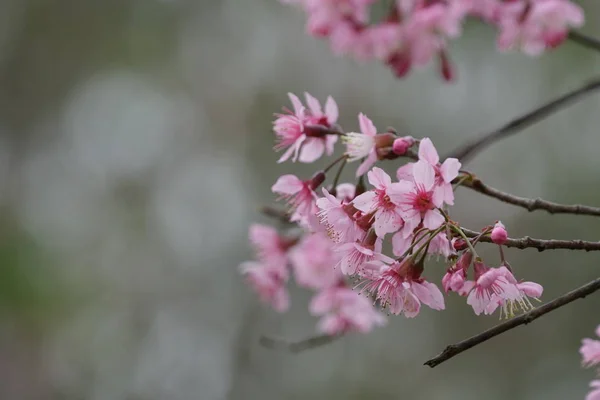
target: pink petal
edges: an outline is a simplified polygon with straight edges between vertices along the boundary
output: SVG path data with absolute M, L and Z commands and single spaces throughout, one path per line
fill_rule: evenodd
M 280 177 L 278 179 L 271 189 L 273 192 L 283 194 L 292 195 L 302 190 L 305 184 L 297 177 L 294 175 L 288 174 Z
M 443 186 L 436 186 L 433 190 L 432 203 L 437 207 L 442 207 L 443 204 L 446 197 L 447 197 L 446 192 L 446 187 L 445 183 Z M 450 191 L 452 191 L 452 187 L 450 187 Z M 453 200 L 453 195 L 452 197 L 452 202 Z
M 419 156 L 419 160 L 423 160 L 427 161 L 430 165 L 435 166 L 439 163 L 439 155 L 432 142 L 429 138 L 423 138 L 420 143 L 418 155 Z
M 334 151 L 334 146 L 338 140 L 338 136 L 334 135 L 327 135 L 325 139 L 325 146 L 327 155 L 332 155 Z
M 541 297 L 541 296 L 543 292 L 543 287 L 540 285 L 536 283 L 532 282 L 523 282 L 518 284 L 517 283 L 517 287 L 527 295 L 527 296 L 537 298 Z
M 378 189 L 384 189 L 391 185 L 391 179 L 389 175 L 383 171 L 381 168 L 375 167 L 370 171 L 368 173 L 368 179 L 369 183 Z
M 325 106 L 325 113 L 327 117 L 329 123 L 332 124 L 336 122 L 338 118 L 339 114 L 338 107 L 334 99 L 330 96 L 327 99 Z
M 374 191 L 368 191 L 358 196 L 354 199 L 352 203 L 354 207 L 363 212 L 368 213 L 372 211 L 375 207 L 375 201 L 377 196 Z
M 309 311 L 313 316 L 317 316 L 322 315 L 328 312 L 333 308 L 335 299 L 334 294 L 331 289 L 327 290 L 327 289 L 319 292 L 313 297 L 309 305 Z
M 424 227 L 431 230 L 437 229 L 439 227 L 443 224 L 445 220 L 444 218 L 438 210 L 428 210 L 425 214 L 423 221 Z
M 489 303 L 489 299 L 484 298 L 486 297 L 478 294 L 478 290 L 472 290 L 467 299 L 467 304 L 471 305 L 476 315 L 480 315 L 486 308 Z
M 432 166 L 425 161 L 420 160 L 413 165 L 413 174 L 415 183 L 423 185 L 426 190 L 430 190 L 433 186 L 435 182 L 435 172 Z
M 304 92 L 305 96 L 306 102 L 313 116 L 315 116 L 319 117 L 323 114 L 322 111 L 320 102 L 314 97 L 308 93 Z
M 420 302 L 416 295 L 409 290 L 405 290 L 405 294 L 403 300 L 403 314 L 408 318 L 412 318 L 416 317 L 419 313 L 420 309 Z
M 398 215 L 393 211 L 385 211 L 375 214 L 375 221 L 373 225 L 375 232 L 378 237 L 382 238 L 388 233 L 396 232 L 402 225 L 402 221 L 399 215 Z
M 396 176 L 399 181 L 405 180 L 409 181 L 413 181 L 413 167 L 414 163 L 408 163 L 398 168 L 397 171 Z
M 389 197 L 391 201 L 395 204 L 400 206 L 405 200 L 406 195 L 414 191 L 414 184 L 411 182 L 405 180 L 401 180 L 403 181 L 391 183 L 387 188 L 386 193 Z
M 411 286 L 413 292 L 422 303 L 426 305 L 435 310 L 441 310 L 445 309 L 445 304 L 443 295 L 437 286 L 430 282 L 424 281 L 421 283 L 414 282 Z
M 288 96 L 293 105 L 294 109 L 294 113 L 298 116 L 304 113 L 304 107 L 299 99 L 296 95 L 292 93 L 288 93 Z
M 359 122 L 360 128 L 362 133 L 369 136 L 375 136 L 377 132 L 376 128 L 372 121 L 362 113 L 360 113 L 359 116 Z
M 443 192 L 442 197 L 444 202 L 449 205 L 454 205 L 454 193 L 453 188 L 451 184 L 445 184 L 445 183 L 440 186 L 440 191 Z
M 358 168 L 356 173 L 356 177 L 357 177 L 361 176 L 371 168 L 377 161 L 377 156 L 375 152 L 371 151 L 367 157 L 361 164 Z
M 449 183 L 458 176 L 459 171 L 462 164 L 455 158 L 449 158 L 444 161 L 441 167 L 441 174 L 444 180 L 444 182 Z
M 308 138 L 304 143 L 300 151 L 299 161 L 305 163 L 311 163 L 315 161 L 322 156 L 325 149 L 325 144 L 323 140 L 319 138 Z
M 402 231 L 398 231 L 392 238 L 393 254 L 398 257 L 402 256 L 406 252 L 410 246 L 411 242 L 411 238 L 409 237 L 405 238 Z

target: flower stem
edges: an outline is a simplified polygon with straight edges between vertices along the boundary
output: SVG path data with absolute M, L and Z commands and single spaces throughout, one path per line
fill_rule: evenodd
M 477 258 L 479 257 L 473 245 L 469 239 L 466 235 L 462 230 L 461 228 L 454 225 L 450 225 L 452 229 L 462 237 L 466 242 L 474 257 Z

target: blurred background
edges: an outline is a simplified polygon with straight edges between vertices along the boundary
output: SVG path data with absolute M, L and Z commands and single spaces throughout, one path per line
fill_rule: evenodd
M 0 384 L 0 399 L 184 400 L 379 399 L 583 399 L 594 371 L 580 369 L 579 344 L 600 322 L 598 294 L 563 308 L 529 326 L 515 329 L 430 370 L 421 364 L 447 345 L 499 323 L 496 317 L 476 317 L 461 297 L 449 295 L 445 313 L 424 309 L 417 319 L 391 318 L 388 326 L 364 336 L 356 335 L 298 355 L 269 351 L 256 343 L 261 333 L 298 339 L 314 335 L 316 321 L 306 311 L 310 293 L 294 289 L 292 311 L 281 316 L 264 307 L 243 283 L 236 266 L 252 256 L 246 239 L 251 221 L 266 221 L 257 208 L 274 200 L 269 188 L 281 173 L 310 174 L 316 166 L 276 163 L 271 129 L 272 114 L 288 104 L 286 93 L 308 91 L 323 101 L 330 94 L 340 105 L 341 123 L 346 130 L 358 130 L 356 114 L 362 110 L 382 129 L 389 125 L 417 137 L 430 136 L 443 154 L 474 134 L 496 128 L 515 116 L 576 87 L 600 71 L 600 55 L 571 43 L 536 60 L 521 54 L 496 53 L 492 29 L 476 24 L 468 24 L 464 37 L 450 45 L 459 80 L 452 84 L 441 83 L 435 65 L 397 81 L 384 66 L 333 57 L 326 43 L 304 35 L 304 15 L 273 0 L 1 0 L 0 5 Z M 600 96 L 595 95 L 484 151 L 467 166 L 492 186 L 523 196 L 542 197 L 561 202 L 600 205 L 599 154 Z M 542 212 L 530 213 L 460 189 L 452 216 L 474 230 L 501 218 L 512 236 L 599 240 L 600 222 L 592 217 L 550 216 Z M 598 276 L 599 253 L 509 251 L 508 258 L 518 277 L 543 283 L 547 301 Z M 599 37 L 600 5 L 588 0 L 585 33 Z M 483 253 L 493 263 L 499 257 L 490 245 Z M 444 269 L 427 272 L 438 282 Z

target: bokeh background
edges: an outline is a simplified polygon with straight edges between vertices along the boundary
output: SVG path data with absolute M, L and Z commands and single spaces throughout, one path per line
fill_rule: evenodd
M 261 333 L 297 339 L 314 334 L 316 320 L 307 313 L 308 293 L 294 289 L 292 311 L 281 316 L 262 306 L 241 280 L 236 265 L 252 256 L 246 238 L 251 221 L 267 221 L 256 210 L 274 199 L 269 186 L 283 173 L 309 174 L 315 166 L 276 163 L 270 126 L 273 113 L 288 103 L 286 93 L 308 91 L 322 99 L 331 94 L 340 105 L 342 125 L 348 130 L 357 130 L 356 113 L 365 111 L 381 129 L 394 125 L 401 133 L 432 137 L 442 154 L 474 134 L 496 128 L 511 118 L 577 86 L 600 72 L 600 55 L 571 43 L 538 59 L 495 52 L 493 30 L 475 23 L 450 48 L 459 75 L 456 83 L 442 84 L 433 65 L 399 82 L 381 65 L 333 57 L 325 43 L 303 35 L 303 14 L 274 0 L 1 0 L 0 5 L 0 384 L 0 399 L 184 400 L 381 399 L 582 399 L 595 372 L 580 370 L 579 344 L 600 322 L 600 294 L 581 300 L 527 326 L 510 331 L 431 370 L 421 364 L 447 345 L 497 324 L 497 317 L 477 317 L 459 296 L 448 296 L 446 312 L 424 310 L 417 319 L 391 318 L 388 326 L 365 336 L 356 335 L 298 355 L 269 351 L 256 343 Z M 599 205 L 600 95 L 593 96 L 482 152 L 468 167 L 490 184 L 519 195 Z M 550 216 L 542 212 L 530 213 L 463 190 L 458 192 L 454 218 L 475 229 L 501 218 L 512 236 L 599 239 L 600 221 L 591 217 Z M 509 250 L 509 259 L 518 276 L 543 283 L 547 301 L 598 276 L 600 255 L 560 251 L 541 253 Z M 591 0 L 582 3 L 587 11 L 586 34 L 600 36 L 600 5 Z M 483 252 L 492 263 L 498 258 L 493 246 Z M 427 274 L 439 280 L 442 267 Z

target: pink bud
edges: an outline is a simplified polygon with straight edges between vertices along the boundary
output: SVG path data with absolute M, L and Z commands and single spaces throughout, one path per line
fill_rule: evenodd
M 414 144 L 414 140 L 415 139 L 410 136 L 406 136 L 404 137 L 395 139 L 393 143 L 392 149 L 395 154 L 398 155 L 402 155 L 406 154 L 407 150 Z
M 508 235 L 504 225 L 499 221 L 494 225 L 494 227 L 491 233 L 491 238 L 494 243 L 500 245 L 504 244 L 507 240 L 508 239 Z

